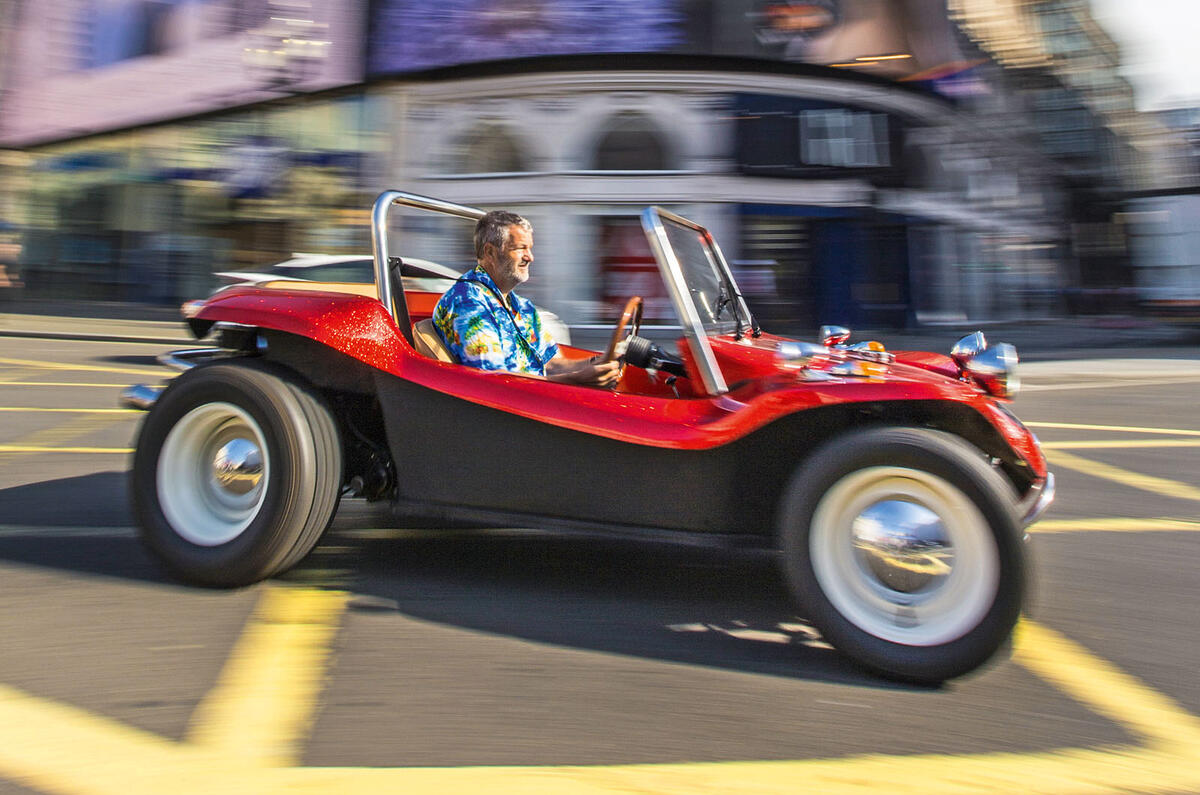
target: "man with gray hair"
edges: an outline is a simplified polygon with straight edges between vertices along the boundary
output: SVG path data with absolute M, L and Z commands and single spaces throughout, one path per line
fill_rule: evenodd
M 533 303 L 512 292 L 516 286 L 527 281 L 533 257 L 533 236 L 531 224 L 518 214 L 503 210 L 486 213 L 475 226 L 474 243 L 477 267 L 464 275 L 441 297 L 433 312 L 433 322 L 444 343 L 460 363 L 482 369 L 542 376 L 555 381 L 608 387 L 615 385 L 620 375 L 620 365 L 617 361 L 602 362 L 598 356 L 587 359 L 569 359 L 563 355 L 542 321 Z

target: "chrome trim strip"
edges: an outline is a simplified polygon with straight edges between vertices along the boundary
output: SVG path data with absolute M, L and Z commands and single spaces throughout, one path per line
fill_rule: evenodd
M 700 318 L 688 293 L 687 285 L 682 276 L 682 269 L 669 242 L 662 219 L 666 219 L 707 235 L 707 231 L 692 222 L 656 207 L 648 207 L 641 214 L 642 224 L 673 303 L 681 315 L 684 336 L 693 347 L 696 365 L 707 393 L 714 396 L 727 393 L 728 387 L 717 363 Z

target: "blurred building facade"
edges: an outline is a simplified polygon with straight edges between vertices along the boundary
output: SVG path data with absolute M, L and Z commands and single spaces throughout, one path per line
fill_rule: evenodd
M 1116 72 L 1120 54 L 1076 0 L 652 0 L 483 2 L 479 0 L 118 0 L 102 5 L 68 0 L 54 4 L 22 4 L 6 28 L 13 44 L 2 68 L 0 147 L 0 233 L 10 229 L 7 272 L 23 295 L 172 303 L 206 294 L 215 271 L 257 267 L 299 251 L 368 252 L 368 207 L 378 191 L 392 187 L 526 214 L 536 226 L 538 264 L 527 291 L 572 324 L 610 323 L 619 299 L 642 293 L 654 322 L 672 322 L 636 217 L 647 203 L 666 206 L 710 226 L 737 268 L 751 304 L 772 330 L 808 332 L 824 321 L 872 327 L 1039 318 L 1062 312 L 1072 290 L 1119 290 L 1132 283 L 1129 246 L 1118 217 L 1123 195 L 1160 179 L 1161 150 L 1177 140 L 1133 111 L 1130 87 Z M 471 265 L 468 234 L 414 218 L 403 221 L 397 248 L 463 268 Z

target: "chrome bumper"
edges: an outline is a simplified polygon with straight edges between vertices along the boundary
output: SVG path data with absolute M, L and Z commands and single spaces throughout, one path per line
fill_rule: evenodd
M 151 386 L 143 384 L 138 384 L 126 388 L 121 391 L 118 402 L 121 407 L 145 411 L 150 410 L 164 388 L 160 386 Z
M 1048 472 L 1045 481 L 1041 484 L 1034 485 L 1019 506 L 1022 517 L 1022 527 L 1028 527 L 1037 521 L 1053 501 L 1055 496 L 1056 484 L 1055 477 L 1052 472 Z
M 183 372 L 207 361 L 239 355 L 225 348 L 196 348 L 171 351 L 159 355 L 155 358 L 161 364 L 172 369 Z M 155 386 L 138 384 L 125 388 L 119 395 L 118 402 L 121 407 L 149 411 L 166 385 Z

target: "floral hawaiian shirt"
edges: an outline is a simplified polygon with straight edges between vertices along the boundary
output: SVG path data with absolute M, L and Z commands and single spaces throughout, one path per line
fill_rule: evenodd
M 545 376 L 545 364 L 558 353 L 558 346 L 545 328 L 533 303 L 510 292 L 508 307 L 494 282 L 481 266 L 463 275 L 441 298 L 433 311 L 433 322 L 445 343 L 460 363 L 487 370 L 499 370 Z

